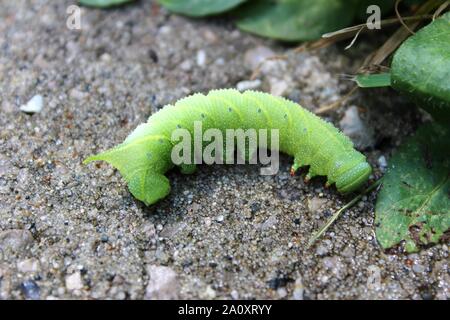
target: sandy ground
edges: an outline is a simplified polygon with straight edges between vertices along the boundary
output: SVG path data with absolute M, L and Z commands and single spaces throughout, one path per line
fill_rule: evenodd
M 255 50 L 271 50 L 278 54 L 288 54 L 288 60 L 273 63 L 260 74 L 261 90 L 281 93 L 311 109 L 335 101 L 352 86 L 338 76 L 354 72 L 375 41 L 362 40 L 353 51 L 343 52 L 342 47 L 332 47 L 318 52 L 297 54 L 290 48 L 242 33 L 224 20 L 191 20 L 171 14 L 146 1 L 115 10 L 82 9 L 82 29 L 78 31 L 66 28 L 66 9 L 71 1 L 0 1 L 0 299 L 110 298 L 115 299 L 169 298 L 365 299 L 374 298 L 449 299 L 448 248 L 444 243 L 407 256 L 399 248 L 383 253 L 374 236 L 374 193 L 347 212 L 312 249 L 305 249 L 309 237 L 334 212 L 348 200 L 333 189 L 323 189 L 323 178 L 304 185 L 301 176 L 289 177 L 290 157 L 282 157 L 280 174 L 268 177 L 259 176 L 258 166 L 204 166 L 193 176 L 183 176 L 177 171 L 171 172 L 172 194 L 153 207 L 145 207 L 130 195 L 120 174 L 104 163 L 83 166 L 81 162 L 86 156 L 118 144 L 140 123 L 162 106 L 193 92 L 206 92 L 212 88 L 233 87 L 252 76 Z M 326 118 L 338 125 L 350 105 L 358 107 L 367 131 L 374 134 L 362 146 L 377 176 L 381 176 L 380 156 L 388 158 L 400 142 L 416 128 L 422 117 L 405 101 L 388 89 L 357 93 L 343 108 Z M 29 116 L 18 108 L 38 93 L 44 97 L 44 106 L 41 112 Z

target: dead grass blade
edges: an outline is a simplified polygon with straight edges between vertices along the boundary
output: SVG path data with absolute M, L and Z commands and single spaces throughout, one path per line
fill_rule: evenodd
M 382 64 L 388 56 L 390 56 L 400 45 L 405 40 L 411 35 L 410 32 L 416 29 L 420 25 L 421 19 L 410 24 L 406 30 L 403 26 L 396 31 L 372 56 L 369 56 L 362 68 L 359 70 L 366 70 L 372 66 L 378 66 Z M 429 0 L 420 7 L 419 8 L 416 13 L 416 16 L 427 15 L 434 10 L 440 6 L 440 0 Z
M 315 114 L 322 114 L 327 113 L 331 111 L 333 111 L 340 107 L 343 103 L 355 93 L 358 88 L 358 86 L 355 86 L 346 94 L 338 100 L 328 105 L 327 105 L 320 107 L 316 110 L 315 109 Z

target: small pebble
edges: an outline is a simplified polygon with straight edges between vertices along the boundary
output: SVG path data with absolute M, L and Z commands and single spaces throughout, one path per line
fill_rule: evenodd
M 66 288 L 71 291 L 75 290 L 79 290 L 83 288 L 83 284 L 80 272 L 76 272 L 68 276 L 66 276 L 65 281 Z
M 211 218 L 207 217 L 204 219 L 204 223 L 206 227 L 207 227 L 211 226 L 212 220 L 211 222 Z
M 206 63 L 206 52 L 203 50 L 199 50 L 197 53 L 196 59 L 197 65 L 201 67 L 205 65 Z
M 373 290 L 377 290 L 381 288 L 381 271 L 379 267 L 375 265 L 369 265 L 367 269 L 368 275 L 367 282 L 367 286 L 368 288 Z
M 386 159 L 385 156 L 380 156 L 377 161 L 378 163 L 378 164 L 383 171 L 388 167 L 388 164 Z
M 26 249 L 34 240 L 30 231 L 26 230 L 16 229 L 12 229 L 10 230 L 0 231 L 0 248 L 5 251 L 6 250 L 10 250 L 14 252 L 22 252 L 26 250 Z
M 262 46 L 258 46 L 249 50 L 245 53 L 244 62 L 245 60 L 246 65 L 249 65 L 250 69 L 253 70 L 260 66 L 261 63 L 268 58 L 275 56 L 275 54 L 270 48 Z
M 312 197 L 314 198 L 308 199 L 308 207 L 311 213 L 316 213 L 327 201 L 326 199 L 322 199 L 317 197 Z
M 192 64 L 190 60 L 186 60 L 182 62 L 179 66 L 181 69 L 181 70 L 186 71 L 190 71 L 192 68 Z
M 330 251 L 332 247 L 332 243 L 331 241 L 327 239 L 328 240 L 323 240 L 321 244 L 317 246 L 316 250 L 316 254 L 320 256 L 324 256 L 325 255 Z
M 285 288 L 283 287 L 281 287 L 277 289 L 277 293 L 280 299 L 285 298 L 287 296 L 287 292 Z
M 17 264 L 17 269 L 21 272 L 25 273 L 32 272 L 37 272 L 39 269 L 39 261 L 35 259 L 27 259 L 25 260 L 19 261 Z
M 257 202 L 253 202 L 250 206 L 250 209 L 252 213 L 253 214 L 257 213 L 261 208 L 261 204 Z
M 425 271 L 425 267 L 423 265 L 419 264 L 414 264 L 412 268 L 412 270 L 416 273 L 423 273 Z
M 26 103 L 27 104 L 21 106 L 20 109 L 23 112 L 32 114 L 41 112 L 42 108 L 43 108 L 44 100 L 42 96 L 40 95 L 36 95 L 31 99 Z
M 278 220 L 276 216 L 272 215 L 261 225 L 261 229 L 264 230 L 265 230 L 269 229 L 273 227 L 277 224 Z
M 275 96 L 284 96 L 290 88 L 289 83 L 285 82 L 287 81 L 276 79 L 269 79 L 270 85 L 270 93 Z
M 303 300 L 304 292 L 304 287 L 301 278 L 297 278 L 295 282 L 294 289 L 292 297 L 295 300 Z
M 343 118 L 339 123 L 343 133 L 350 137 L 357 147 L 363 149 L 373 146 L 375 142 L 371 128 L 366 125 L 359 116 L 359 112 L 357 106 L 352 106 L 347 109 Z
M 214 289 L 212 289 L 212 287 L 208 285 L 205 290 L 205 291 L 200 294 L 200 298 L 203 299 L 208 299 L 210 300 L 215 298 L 216 297 L 216 293 Z
M 237 90 L 242 91 L 256 89 L 260 87 L 262 83 L 261 84 L 261 80 L 257 79 L 256 80 L 250 81 L 242 81 L 238 83 L 237 84 L 236 86 Z
M 147 273 L 149 276 L 149 280 L 147 285 L 145 294 L 145 298 L 151 300 L 160 300 L 177 299 L 179 290 L 178 285 L 177 275 L 175 271 L 168 267 L 162 266 L 151 265 L 147 267 Z
M 21 290 L 26 299 L 33 300 L 39 300 L 40 298 L 40 289 L 36 282 L 32 280 L 27 280 L 22 283 L 20 287 Z

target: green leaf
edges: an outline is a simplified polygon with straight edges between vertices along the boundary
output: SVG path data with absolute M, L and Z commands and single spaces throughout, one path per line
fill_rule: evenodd
M 239 18 L 236 25 L 241 29 L 258 35 L 286 41 L 302 41 L 320 38 L 322 34 L 340 29 L 348 26 L 354 19 L 356 10 L 354 6 L 355 0 L 318 0 L 314 1 L 306 0 L 262 0 L 255 2 L 248 2 L 239 12 Z
M 95 7 L 104 8 L 120 5 L 133 1 L 135 0 L 79 0 L 78 2 L 83 5 Z
M 158 0 L 158 2 L 169 10 L 177 13 L 193 17 L 199 17 L 208 15 L 212 15 L 224 12 L 233 8 L 248 0 Z
M 383 179 L 383 187 L 378 196 L 376 207 L 376 231 L 377 239 L 383 248 L 389 248 L 405 240 L 406 244 L 406 250 L 410 252 L 417 251 L 419 245 L 426 245 L 438 242 L 444 234 L 450 227 L 450 129 L 435 124 L 423 126 L 406 144 L 405 143 L 391 159 L 389 168 Z
M 392 76 L 392 86 L 396 89 L 407 94 L 438 121 L 445 123 L 450 122 L 450 12 L 419 30 L 416 34 L 405 41 L 397 51 L 393 59 L 391 70 Z
M 391 77 L 390 73 L 383 73 L 379 74 L 362 74 L 355 76 L 355 80 L 360 88 L 365 88 L 386 87 L 391 85 Z

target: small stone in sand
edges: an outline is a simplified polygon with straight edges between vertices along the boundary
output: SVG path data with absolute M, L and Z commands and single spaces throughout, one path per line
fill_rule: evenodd
M 22 112 L 29 113 L 34 114 L 32 113 L 37 113 L 41 112 L 42 109 L 44 104 L 44 100 L 42 96 L 40 95 L 36 95 L 31 99 L 26 103 L 27 104 L 21 106 L 20 109 Z

